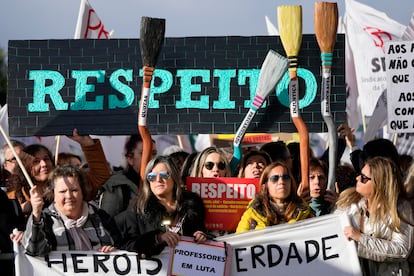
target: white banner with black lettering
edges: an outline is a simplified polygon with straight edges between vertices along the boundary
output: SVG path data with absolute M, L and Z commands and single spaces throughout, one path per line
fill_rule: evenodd
M 217 240 L 225 241 L 232 247 L 232 265 L 230 275 L 304 275 L 308 276 L 315 275 L 333 275 L 337 276 L 344 275 L 361 275 L 355 243 L 347 240 L 343 233 L 344 226 L 350 225 L 348 216 L 332 214 L 304 220 L 291 224 L 283 224 L 252 231 L 217 238 Z
M 227 256 L 231 262 L 230 275 L 318 275 L 361 275 L 360 267 L 354 242 L 346 240 L 343 231 L 344 226 L 349 225 L 349 219 L 344 215 L 326 215 L 324 216 L 305 220 L 292 224 L 284 224 L 238 234 L 227 235 L 217 238 L 218 241 L 225 241 L 231 248 Z M 96 252 L 70 251 L 53 252 L 45 257 L 32 257 L 20 252 L 16 257 L 16 276 L 73 275 L 167 275 L 168 271 L 171 251 L 167 248 L 162 253 L 149 260 L 141 260 L 135 253 L 120 251 L 105 254 Z M 210 275 L 211 271 L 200 271 L 196 269 L 187 269 L 191 275 Z

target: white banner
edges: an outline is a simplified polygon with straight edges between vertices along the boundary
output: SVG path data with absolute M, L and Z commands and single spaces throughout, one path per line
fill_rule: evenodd
M 343 227 L 350 224 L 347 216 L 332 214 L 305 220 L 292 224 L 284 224 L 238 234 L 227 235 L 217 238 L 218 241 L 225 241 L 231 248 L 226 257 L 231 259 L 230 275 L 303 275 L 310 276 L 331 275 L 340 276 L 361 275 L 355 244 L 353 241 L 348 241 L 343 234 Z M 52 252 L 48 257 L 32 257 L 21 253 L 17 254 L 16 264 L 21 264 L 16 270 L 23 276 L 67 275 L 167 275 L 170 258 L 170 251 L 167 247 L 160 255 L 155 256 L 150 260 L 142 260 L 134 253 L 123 251 L 108 253 L 73 251 Z M 206 276 L 211 274 L 211 268 L 204 271 Z M 197 275 L 202 275 L 203 271 L 198 271 Z
M 293 224 L 284 224 L 252 231 L 220 237 L 216 240 L 228 242 L 232 249 L 232 265 L 230 275 L 304 275 L 308 276 L 333 275 L 337 276 L 344 275 L 361 275 L 355 243 L 347 240 L 343 233 L 344 226 L 349 225 L 349 218 L 345 215 L 330 214 L 300 221 Z
M 405 41 L 403 42 L 391 42 L 387 43 L 386 65 L 387 69 L 387 99 L 388 121 L 388 128 L 391 133 L 414 133 L 414 41 Z

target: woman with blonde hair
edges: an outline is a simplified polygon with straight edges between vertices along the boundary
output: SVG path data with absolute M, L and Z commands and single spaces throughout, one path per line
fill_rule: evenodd
M 351 226 L 344 227 L 344 233 L 347 238 L 356 242 L 362 270 L 364 275 L 408 275 L 409 271 L 407 259 L 413 247 L 413 215 L 410 203 L 406 200 L 400 170 L 392 160 L 382 157 L 374 157 L 366 160 L 360 174 L 357 178 L 357 184 L 355 188 L 350 188 L 342 192 L 338 200 L 336 213 L 344 212 L 350 216 Z
M 225 152 L 221 149 L 214 146 L 210 146 L 212 147 L 208 147 L 199 153 L 196 157 L 193 164 L 190 175 L 192 177 L 202 177 L 206 178 L 211 177 L 231 177 L 231 171 L 229 163 Z
M 237 228 L 236 233 L 242 232 L 255 229 L 259 229 L 274 225 L 285 223 L 292 223 L 307 218 L 312 217 L 311 210 L 305 201 L 297 195 L 297 185 L 291 171 L 286 163 L 278 161 L 272 163 L 265 168 L 259 181 L 260 191 L 250 203 L 247 209 L 242 216 Z

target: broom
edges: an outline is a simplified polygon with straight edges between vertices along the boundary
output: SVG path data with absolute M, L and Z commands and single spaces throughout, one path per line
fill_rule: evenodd
M 138 129 L 143 141 L 143 149 L 140 172 L 140 176 L 142 181 L 144 180 L 146 166 L 151 158 L 152 148 L 152 138 L 147 126 L 148 101 L 149 101 L 150 88 L 156 63 L 164 40 L 165 30 L 165 19 L 143 17 L 141 18 L 140 41 L 141 55 L 143 67 L 143 83 L 141 95 L 140 106 L 138 116 Z
M 302 7 L 298 5 L 296 6 L 278 6 L 277 10 L 279 31 L 281 40 L 284 48 L 289 60 L 289 72 L 290 80 L 289 85 L 290 107 L 290 115 L 295 126 L 298 131 L 300 143 L 301 180 L 301 184 L 297 194 L 300 194 L 309 187 L 309 157 L 310 153 L 309 146 L 309 133 L 306 125 L 300 115 L 299 106 L 299 89 L 297 73 L 298 59 L 298 54 L 301 46 L 302 38 Z
M 331 83 L 330 81 L 333 52 L 336 39 L 336 35 L 338 22 L 338 12 L 337 3 L 321 2 L 315 2 L 314 9 L 314 23 L 316 38 L 321 51 L 322 71 L 321 96 L 321 110 L 322 116 L 327 126 L 329 139 L 329 165 L 327 189 L 334 190 L 336 179 L 336 172 L 335 172 L 337 160 L 337 132 L 333 118 L 330 111 L 330 103 Z
M 233 143 L 234 152 L 231 164 L 232 171 L 234 172 L 241 159 L 242 155 L 242 150 L 241 143 L 246 131 L 257 111 L 262 105 L 266 97 L 272 92 L 279 81 L 286 71 L 288 64 L 288 60 L 270 48 L 262 65 L 257 86 L 256 92 L 248 112 L 245 116 L 235 135 Z

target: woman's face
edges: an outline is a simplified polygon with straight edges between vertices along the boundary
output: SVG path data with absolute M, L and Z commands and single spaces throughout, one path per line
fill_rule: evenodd
M 54 197 L 54 201 L 56 209 L 57 209 L 66 216 L 71 219 L 77 219 L 81 216 L 82 212 L 83 200 L 83 196 L 82 191 L 77 178 L 71 177 L 61 177 L 63 176 L 55 178 Z
M 154 195 L 158 198 L 164 198 L 169 197 L 173 195 L 174 185 L 174 181 L 168 168 L 164 163 L 159 163 L 154 166 L 150 173 L 148 173 L 147 178 L 150 184 L 150 188 Z
M 42 184 L 46 183 L 48 179 L 48 174 L 52 171 L 53 167 L 53 163 L 48 154 L 45 150 L 41 149 L 35 154 L 34 155 L 34 159 L 32 163 L 31 171 L 31 175 L 34 181 L 37 184 L 41 183 Z
M 269 197 L 276 203 L 281 203 L 285 202 L 285 199 L 290 195 L 291 191 L 291 181 L 290 176 L 287 170 L 282 166 L 277 166 L 270 170 L 268 177 L 268 180 L 266 184 L 268 189 Z
M 327 184 L 327 178 L 325 174 L 321 168 L 316 168 L 311 171 L 310 170 L 309 179 L 310 196 L 313 198 L 318 198 L 324 195 L 326 190 Z
M 260 178 L 261 175 L 263 171 L 267 164 L 266 160 L 263 156 L 259 155 L 253 155 L 247 159 L 246 165 L 244 169 L 244 177 L 247 178 Z
M 202 177 L 208 178 L 215 177 L 225 177 L 226 175 L 226 164 L 219 153 L 213 152 L 215 153 L 210 153 L 207 157 L 203 165 L 202 172 Z
M 358 177 L 357 175 L 357 180 L 356 191 L 362 196 L 366 198 L 370 198 L 373 192 L 373 184 L 371 178 L 371 173 L 370 168 L 367 164 L 361 169 L 361 173 Z

